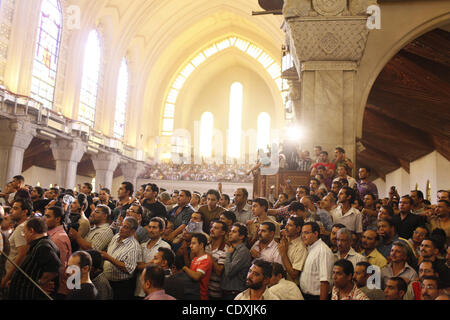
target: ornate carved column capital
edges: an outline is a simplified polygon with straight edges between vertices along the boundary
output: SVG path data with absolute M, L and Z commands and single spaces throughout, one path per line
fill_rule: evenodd
M 366 25 L 368 16 L 365 11 L 369 5 L 376 4 L 376 0 L 286 0 L 284 3 L 283 12 L 286 22 L 285 30 L 287 34 L 288 44 L 299 75 L 301 71 L 301 64 L 306 61 L 347 61 L 359 63 L 364 53 L 369 32 Z
M 60 160 L 65 161 L 70 161 L 78 163 L 82 158 L 87 149 L 86 144 L 81 141 L 81 140 L 77 138 L 72 140 L 61 139 L 57 139 L 51 142 L 50 146 L 52 150 L 53 155 L 56 161 Z
M 28 147 L 31 142 L 32 138 L 36 135 L 36 129 L 34 125 L 30 122 L 25 120 L 20 119 L 16 119 L 12 120 L 2 119 L 0 122 L 0 126 L 3 130 L 0 130 L 0 145 L 11 147 L 16 147 L 24 150 Z
M 99 170 L 114 171 L 117 167 L 120 161 L 120 156 L 117 154 L 110 152 L 99 152 L 98 154 L 90 156 L 93 163 L 95 170 Z

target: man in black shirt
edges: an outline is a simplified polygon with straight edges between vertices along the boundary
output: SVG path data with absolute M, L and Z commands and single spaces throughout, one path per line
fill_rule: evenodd
M 413 203 L 412 199 L 408 196 L 404 196 L 400 198 L 399 206 L 400 213 L 394 216 L 392 220 L 396 226 L 399 237 L 406 239 L 410 239 L 412 236 L 414 231 L 418 226 L 425 225 L 427 219 L 422 216 L 416 215 L 411 212 L 412 205 Z
M 52 242 L 47 234 L 47 225 L 44 219 L 35 217 L 28 220 L 24 227 L 24 235 L 29 247 L 27 254 L 23 262 L 20 266 L 24 272 L 34 280 L 47 294 L 52 295 L 58 287 L 58 283 L 59 269 L 61 264 L 59 256 L 59 248 Z M 9 300 L 44 300 L 48 298 L 27 278 L 17 269 L 12 278 L 9 287 Z
M 68 264 L 67 273 L 70 274 L 68 281 L 69 294 L 66 296 L 66 300 L 93 300 L 97 298 L 97 290 L 90 278 L 90 271 L 92 267 L 92 259 L 90 254 L 84 251 L 78 251 L 73 253 L 69 259 Z M 80 277 L 77 279 L 78 275 Z
M 165 207 L 162 203 L 157 200 L 158 192 L 159 194 L 159 189 L 157 185 L 152 183 L 146 185 L 143 196 L 143 200 L 142 205 L 145 209 L 144 208 L 144 213 L 142 221 L 142 225 L 148 225 L 149 221 L 154 217 L 160 217 L 167 220 L 167 212 Z

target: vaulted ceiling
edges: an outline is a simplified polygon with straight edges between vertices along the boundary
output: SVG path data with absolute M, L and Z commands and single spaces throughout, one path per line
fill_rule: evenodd
M 441 29 L 435 29 L 414 40 L 397 53 L 385 67 L 374 84 L 368 99 L 364 115 L 362 143 L 366 150 L 357 153 L 357 165 L 371 167 L 377 176 L 384 178 L 386 174 L 402 166 L 409 173 L 409 163 L 435 150 L 450 160 L 450 33 Z

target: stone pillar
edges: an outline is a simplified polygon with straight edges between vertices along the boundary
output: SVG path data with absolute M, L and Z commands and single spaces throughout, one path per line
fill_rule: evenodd
M 124 181 L 127 181 L 132 183 L 134 187 L 134 191 L 135 190 L 139 189 L 137 185 L 137 178 L 145 169 L 145 165 L 143 162 L 133 161 L 129 161 L 126 163 L 122 163 L 121 165 L 121 169 L 124 176 Z
M 98 154 L 91 156 L 92 161 L 96 172 L 96 184 L 107 188 L 111 190 L 113 177 L 114 172 L 118 165 L 120 160 L 120 156 L 114 153 L 99 152 Z
M 73 189 L 76 185 L 76 176 L 78 163 L 79 163 L 87 149 L 87 145 L 79 139 L 76 138 L 72 140 L 61 139 L 57 139 L 51 143 L 51 147 L 53 155 L 56 161 L 56 170 L 57 182 L 60 187 Z
M 0 122 L 0 180 L 0 187 L 2 188 L 7 182 L 12 180 L 13 176 L 21 174 L 25 149 L 28 147 L 36 133 L 34 126 L 29 122 L 25 120 L 12 120 L 2 119 Z
M 311 151 L 314 145 L 322 145 L 323 149 L 333 153 L 335 147 L 340 146 L 346 150 L 346 154 L 354 163 L 356 155 L 356 124 L 354 94 L 354 80 L 356 71 L 365 49 L 369 31 L 366 25 L 368 16 L 365 11 L 369 5 L 376 4 L 376 0 L 285 0 L 283 10 L 285 20 L 288 46 L 300 79 L 300 103 L 295 107 L 297 123 L 304 127 L 306 136 L 304 147 Z

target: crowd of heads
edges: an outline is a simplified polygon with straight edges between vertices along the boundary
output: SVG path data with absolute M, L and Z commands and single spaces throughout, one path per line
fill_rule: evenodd
M 308 251 L 322 243 L 333 256 L 328 272 L 328 295 L 319 294 L 321 299 L 342 298 L 344 294 L 367 298 L 365 294 L 354 290 L 366 287 L 374 265 L 378 265 L 382 296 L 386 299 L 413 299 L 449 299 L 449 269 L 450 262 L 448 224 L 450 212 L 449 190 L 438 190 L 436 204 L 427 203 L 420 190 L 413 190 L 407 195 L 399 196 L 394 186 L 386 198 L 379 199 L 376 188 L 368 179 L 369 168 L 359 168 L 357 180 L 351 177 L 351 166 L 347 158 L 337 157 L 338 167 L 311 164 L 311 184 L 283 190 L 279 195 L 272 194 L 268 197 L 251 197 L 245 188 L 238 188 L 231 196 L 214 189 L 202 194 L 192 190 L 163 190 L 152 182 L 136 188 L 131 182 L 123 181 L 114 197 L 108 188 L 102 188 L 95 194 L 90 183 L 83 184 L 77 190 L 54 187 L 48 189 L 28 186 L 22 176 L 17 176 L 3 189 L 0 219 L 3 251 L 10 238 L 16 255 L 28 255 L 15 248 L 18 235 L 14 233 L 23 225 L 22 236 L 28 246 L 53 233 L 56 228 L 65 234 L 70 244 L 70 255 L 59 258 L 63 267 L 76 266 L 81 270 L 82 279 L 87 283 L 103 274 L 111 278 L 114 273 L 125 275 L 129 261 L 121 261 L 119 256 L 114 256 L 116 242 L 131 239 L 136 246 L 127 250 L 136 251 L 133 270 L 130 275 L 148 297 L 167 286 L 168 274 L 183 274 L 200 284 L 194 297 L 204 299 L 214 292 L 225 299 L 230 297 L 238 299 L 250 295 L 272 297 L 276 290 L 265 292 L 271 288 L 281 288 L 288 280 L 304 293 L 305 299 L 315 298 L 304 287 L 313 275 L 307 275 L 309 260 L 305 250 L 301 269 L 293 263 L 298 257 L 287 249 L 296 238 Z M 246 291 L 230 290 L 224 282 L 234 282 L 235 278 L 224 280 L 228 276 L 225 257 L 243 247 L 247 248 L 250 262 L 243 271 Z M 14 274 L 6 270 L 4 258 L 0 263 L 1 288 L 5 291 Z M 123 298 L 113 279 L 109 278 L 113 299 Z M 210 271 L 197 271 L 204 256 L 211 260 Z M 203 167 L 185 175 L 189 179 L 198 174 L 217 176 L 217 172 L 201 172 Z M 211 277 L 212 263 L 218 263 L 220 272 Z M 323 152 L 319 149 L 318 160 L 328 164 Z M 399 273 L 398 267 L 411 268 L 408 274 Z M 102 241 L 94 239 L 94 232 L 102 232 Z M 160 244 L 150 255 L 149 242 L 152 246 Z M 59 276 L 59 283 L 64 280 L 65 269 Z M 379 261 L 370 260 L 376 251 Z M 168 176 L 168 179 L 187 180 L 183 178 Z M 337 147 L 336 154 L 345 153 Z M 357 182 L 350 186 L 351 178 Z M 337 172 L 343 167 L 345 172 Z

